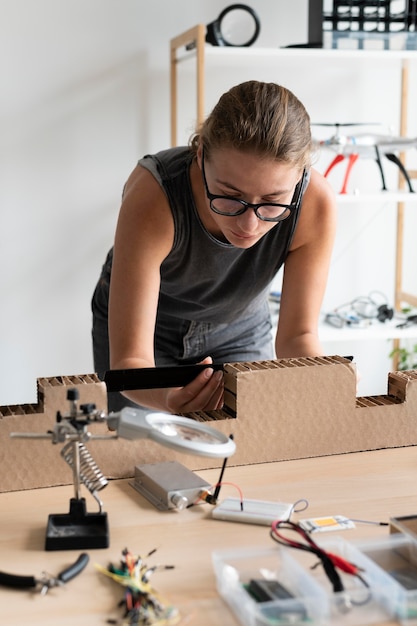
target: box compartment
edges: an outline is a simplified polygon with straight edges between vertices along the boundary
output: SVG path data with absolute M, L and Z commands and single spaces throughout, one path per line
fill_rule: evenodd
M 363 568 L 368 588 L 356 577 L 341 573 L 345 591 L 334 593 L 330 582 L 321 567 L 310 568 L 318 563 L 314 554 L 279 546 L 270 549 L 250 548 L 237 551 L 216 551 L 212 556 L 218 591 L 243 626 L 271 626 L 291 624 L 311 624 L 323 626 L 353 626 L 383 623 L 397 618 L 401 595 L 396 581 L 381 567 L 352 544 L 343 540 L 317 542 L 323 549 L 337 554 Z M 295 597 L 273 601 L 259 602 L 247 590 L 252 579 L 275 580 L 283 586 Z

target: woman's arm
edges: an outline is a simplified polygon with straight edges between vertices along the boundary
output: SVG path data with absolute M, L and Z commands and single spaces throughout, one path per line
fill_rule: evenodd
M 336 202 L 335 195 L 326 179 L 316 171 L 312 169 L 310 182 L 305 194 L 295 236 L 285 263 L 278 327 L 275 346 L 277 357 L 315 356 L 323 354 L 318 335 L 318 326 L 320 311 L 327 281 L 336 228 Z
M 160 285 L 160 266 L 173 246 L 174 232 L 173 217 L 165 194 L 153 176 L 144 168 L 137 166 L 127 181 L 116 231 L 110 288 L 109 313 L 110 369 L 154 367 L 154 335 Z M 186 387 L 175 389 L 142 390 L 125 392 L 126 397 L 142 405 L 171 412 L 183 412 L 217 408 L 222 401 L 223 387 L 221 372 L 215 373 L 209 367 Z

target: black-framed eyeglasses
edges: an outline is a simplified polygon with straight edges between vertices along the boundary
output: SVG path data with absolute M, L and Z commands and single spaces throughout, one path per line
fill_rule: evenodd
M 206 195 L 210 202 L 210 208 L 216 213 L 220 215 L 234 217 L 242 214 L 250 208 L 253 209 L 257 217 L 261 220 L 271 222 L 279 222 L 284 220 L 290 215 L 292 211 L 298 209 L 302 198 L 305 177 L 307 172 L 304 170 L 301 178 L 297 184 L 290 204 L 274 203 L 266 203 L 252 204 L 240 199 L 229 196 L 215 195 L 209 191 L 205 173 L 204 150 L 202 151 L 202 173 Z

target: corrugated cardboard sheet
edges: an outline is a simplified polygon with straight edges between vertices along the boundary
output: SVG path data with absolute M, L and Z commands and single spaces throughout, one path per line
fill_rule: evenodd
M 336 454 L 417 444 L 417 371 L 389 373 L 386 395 L 356 398 L 356 376 L 354 367 L 349 360 L 336 356 L 330 357 L 287 359 L 249 363 L 231 363 L 225 365 L 225 406 L 222 411 L 188 414 L 191 418 L 206 422 L 226 435 L 233 434 L 237 448 L 236 454 L 229 459 L 229 465 L 241 465 Z M 50 439 L 10 439 L 10 432 L 44 433 L 53 428 L 58 411 L 68 413 L 67 391 L 71 388 L 78 388 L 81 403 L 94 403 L 99 410 L 107 411 L 106 385 L 94 374 L 38 379 L 38 403 L 33 405 L 0 407 L 0 492 L 72 483 L 72 471 L 60 455 L 60 444 L 52 444 Z M 194 470 L 220 466 L 223 461 L 178 453 L 148 440 L 126 441 L 119 439 L 89 442 L 88 449 L 101 470 L 109 478 L 133 477 L 136 464 L 175 460 Z M 92 424 L 91 433 L 108 433 L 106 424 Z

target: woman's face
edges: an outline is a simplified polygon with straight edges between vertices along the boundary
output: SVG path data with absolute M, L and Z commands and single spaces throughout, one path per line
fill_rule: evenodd
M 242 200 L 251 204 L 269 203 L 290 204 L 292 199 L 295 187 L 301 176 L 300 168 L 270 159 L 261 159 L 256 154 L 243 152 L 232 148 L 224 148 L 212 150 L 208 159 L 206 154 L 204 159 L 201 148 L 197 152 L 198 166 L 202 169 L 203 183 L 205 191 L 205 209 L 209 214 L 209 218 L 217 227 L 229 243 L 240 248 L 250 248 L 280 222 L 264 221 L 258 218 L 253 207 L 248 207 L 245 212 L 234 216 L 220 215 L 210 208 L 211 203 L 207 193 Z

